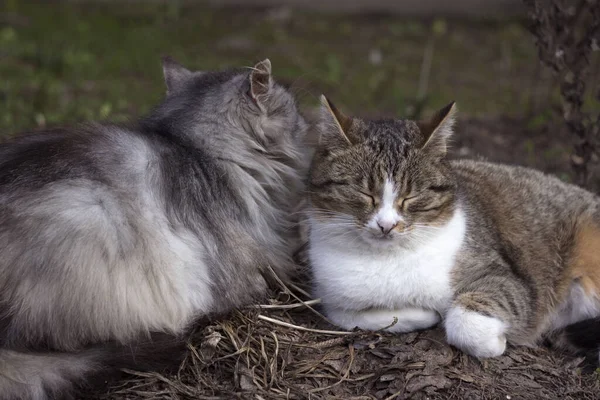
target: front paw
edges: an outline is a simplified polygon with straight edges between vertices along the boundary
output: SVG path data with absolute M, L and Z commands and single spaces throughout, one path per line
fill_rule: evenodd
M 448 343 L 456 347 L 477 358 L 487 358 L 500 356 L 506 351 L 506 325 L 498 318 L 486 316 L 477 312 L 467 310 L 460 306 L 453 306 L 447 313 L 444 323 Z
M 436 311 L 412 307 L 405 308 L 396 310 L 378 309 L 371 309 L 359 311 L 354 311 L 335 309 L 328 309 L 326 313 L 327 317 L 334 323 L 339 326 L 346 329 L 353 329 L 357 327 L 363 330 L 376 331 L 383 329 L 389 332 L 400 333 L 411 332 L 417 330 L 427 329 L 439 323 L 440 317 Z

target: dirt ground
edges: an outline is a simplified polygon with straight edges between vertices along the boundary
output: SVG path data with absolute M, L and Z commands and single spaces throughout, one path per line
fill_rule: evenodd
M 83 398 L 110 399 L 358 399 L 504 399 L 598 399 L 600 395 L 600 374 L 587 369 L 584 358 L 565 355 L 542 346 L 538 348 L 511 348 L 501 358 L 479 361 L 447 345 L 441 329 L 401 335 L 357 332 L 339 332 L 318 313 L 318 305 L 308 308 L 299 302 L 310 300 L 305 286 L 291 288 L 281 286 L 262 307 L 245 309 L 197 329 L 188 345 L 189 350 L 185 361 L 176 373 L 143 373 L 130 371 L 127 379 L 113 384 L 107 391 Z M 453 154 L 458 157 L 485 158 L 489 160 L 530 165 L 558 175 L 568 180 L 571 175 L 567 150 L 570 145 L 568 135 L 558 127 L 524 128 L 524 122 L 514 119 L 463 119 L 458 125 Z

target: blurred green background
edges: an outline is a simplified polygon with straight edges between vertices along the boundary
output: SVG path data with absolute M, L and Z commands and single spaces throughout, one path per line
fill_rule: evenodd
M 415 116 L 456 100 L 463 116 L 527 116 L 529 124 L 546 123 L 551 105 L 558 93 L 551 74 L 539 65 L 533 40 L 526 29 L 524 16 L 500 17 L 488 16 L 447 18 L 435 15 L 419 17 L 385 14 L 353 14 L 294 10 L 283 7 L 249 8 L 241 6 L 215 7 L 196 2 L 74 2 L 5 0 L 0 11 L 0 129 L 3 135 L 26 129 L 90 119 L 120 121 L 145 113 L 160 100 L 164 92 L 159 56 L 169 54 L 190 68 L 207 70 L 251 65 L 267 56 L 271 59 L 276 79 L 289 85 L 304 106 L 316 104 L 319 93 L 325 93 L 347 111 L 363 115 Z

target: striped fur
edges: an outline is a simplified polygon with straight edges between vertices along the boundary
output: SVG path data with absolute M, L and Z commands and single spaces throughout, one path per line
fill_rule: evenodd
M 407 331 L 434 325 L 439 319 L 430 317 L 432 312 L 440 314 L 450 343 L 478 357 L 496 357 L 505 351 L 506 344 L 533 345 L 541 339 L 583 320 L 600 316 L 600 200 L 594 194 L 534 170 L 485 162 L 447 160 L 447 140 L 452 132 L 454 105 L 450 104 L 428 121 L 390 120 L 364 120 L 345 116 L 325 99 L 320 129 L 321 141 L 311 168 L 309 187 L 311 210 L 310 262 L 314 273 L 316 294 L 322 298 L 325 311 L 332 320 L 345 328 L 386 329 L 394 331 Z M 459 228 L 454 226 L 457 215 L 464 215 L 464 225 Z M 404 310 L 412 310 L 409 320 Z

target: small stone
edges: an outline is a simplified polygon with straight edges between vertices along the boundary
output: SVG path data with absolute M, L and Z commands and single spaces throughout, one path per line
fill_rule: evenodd
M 373 65 L 380 65 L 382 62 L 383 57 L 382 54 L 381 50 L 377 49 L 372 49 L 369 53 L 369 62 Z
M 383 382 L 387 382 L 395 380 L 397 376 L 394 374 L 383 374 L 379 379 L 379 381 Z

